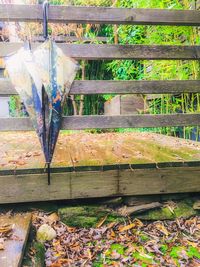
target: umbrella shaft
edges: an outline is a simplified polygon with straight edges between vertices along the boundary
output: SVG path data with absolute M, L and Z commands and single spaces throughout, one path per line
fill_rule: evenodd
M 43 31 L 44 39 L 46 40 L 48 37 L 48 9 L 49 5 L 48 1 L 45 1 L 43 4 Z
M 48 184 L 49 186 L 51 182 L 50 171 L 50 163 L 47 163 L 47 170 L 48 180 Z

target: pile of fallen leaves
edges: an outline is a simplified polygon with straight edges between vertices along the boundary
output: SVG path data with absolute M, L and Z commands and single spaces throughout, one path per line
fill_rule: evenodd
M 4 250 L 5 248 L 5 241 L 12 238 L 13 232 L 13 225 L 11 224 L 0 224 L 0 250 Z
M 114 266 L 118 267 L 125 266 L 143 266 L 141 267 L 166 266 L 172 267 L 175 266 L 185 266 L 190 267 L 200 266 L 200 217 L 197 216 L 189 219 L 178 219 L 175 221 L 156 221 L 151 223 L 143 222 L 137 219 L 132 220 L 128 219 L 121 223 L 113 222 L 104 226 L 104 218 L 100 221 L 96 228 L 88 228 L 90 229 L 70 227 L 59 221 L 58 216 L 54 213 L 49 216 L 39 212 L 34 218 L 34 224 L 37 229 L 42 225 L 46 224 L 52 227 L 56 233 L 56 237 L 51 241 L 47 241 L 44 243 L 46 251 L 46 266 L 56 267 L 65 266 L 86 266 L 103 267 Z

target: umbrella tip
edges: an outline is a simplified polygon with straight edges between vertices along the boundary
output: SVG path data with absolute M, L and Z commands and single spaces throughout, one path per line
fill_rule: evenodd
M 47 163 L 47 169 L 48 181 L 48 185 L 52 184 L 51 183 L 51 179 L 50 174 L 51 174 L 50 169 L 50 163 Z
M 45 0 L 43 4 L 43 31 L 44 39 L 47 40 L 48 38 L 48 12 L 49 4 L 48 0 Z

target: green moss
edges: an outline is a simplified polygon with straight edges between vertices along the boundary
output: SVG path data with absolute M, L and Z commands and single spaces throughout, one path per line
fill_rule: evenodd
M 26 249 L 25 256 L 23 260 L 22 266 L 33 267 L 44 267 L 45 265 L 45 248 L 43 244 L 34 241 L 29 243 Z M 29 252 L 29 251 L 31 247 L 34 252 L 35 250 L 35 253 L 33 257 L 30 257 Z
M 192 246 L 189 246 L 188 250 L 187 251 L 187 255 L 191 258 L 195 257 L 196 258 L 200 259 L 200 254 L 197 248 Z
M 112 251 L 116 251 L 118 253 L 122 255 L 124 254 L 125 248 L 123 245 L 119 244 L 115 244 L 117 243 L 113 244 L 112 244 L 110 248 L 111 253 Z
M 168 249 L 168 246 L 166 244 L 162 244 L 164 245 L 161 245 L 160 250 L 163 254 L 167 254 L 166 253 Z
M 153 257 L 148 254 L 142 253 L 144 254 L 142 254 L 138 252 L 134 252 L 133 255 L 134 258 L 143 262 L 143 263 L 150 264 L 154 264 L 154 262 Z
M 44 267 L 45 265 L 45 249 L 43 244 L 36 242 L 35 242 L 33 246 L 36 252 L 35 253 L 34 260 L 35 258 L 35 266 L 33 267 Z
M 187 252 L 185 247 L 181 246 L 176 246 L 172 247 L 170 254 L 170 258 L 171 257 L 174 259 L 178 259 L 182 257 L 181 255 L 182 251 L 185 251 L 188 255 L 188 252 Z M 194 256 L 192 253 L 192 257 Z
M 158 220 L 175 219 L 180 217 L 187 218 L 188 218 L 192 216 L 197 215 L 197 210 L 196 212 L 193 208 L 193 201 L 189 200 L 191 199 L 188 199 L 184 200 L 177 202 L 176 207 L 173 211 L 173 212 L 166 206 L 156 210 L 151 210 L 142 214 L 137 216 L 139 219 L 150 220 Z
M 90 227 L 94 227 L 98 224 L 101 219 L 106 217 L 106 219 L 105 223 L 108 223 L 114 221 L 118 221 L 122 220 L 122 217 L 118 216 L 119 215 L 113 213 L 113 214 L 107 209 L 102 206 L 86 205 L 82 206 L 78 206 L 68 207 L 62 208 L 58 210 L 58 213 L 62 221 L 66 224 L 70 226 L 81 227 L 89 228 Z
M 149 236 L 145 235 L 146 234 L 141 234 L 140 237 L 141 241 L 144 242 L 148 241 L 150 239 Z

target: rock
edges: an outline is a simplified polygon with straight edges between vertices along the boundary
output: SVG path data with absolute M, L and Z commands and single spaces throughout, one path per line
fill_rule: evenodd
M 37 232 L 37 241 L 43 243 L 46 241 L 50 241 L 56 237 L 56 231 L 50 226 L 46 224 L 44 224 L 40 226 Z

